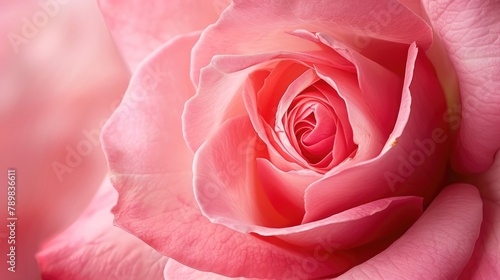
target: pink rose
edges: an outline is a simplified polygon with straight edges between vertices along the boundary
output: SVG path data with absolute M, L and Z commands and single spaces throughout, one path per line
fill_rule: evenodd
M 270 1 L 236 0 L 224 11 L 226 2 L 190 1 L 166 4 L 159 1 L 122 3 L 102 0 L 101 6 L 109 27 L 134 73 L 123 101 L 107 123 L 102 136 L 110 170 L 110 180 L 120 195 L 114 209 L 115 223 L 168 258 L 164 272 L 165 279 L 210 279 L 222 276 L 267 279 L 366 278 L 414 278 L 418 279 L 495 278 L 500 275 L 498 244 L 500 220 L 498 174 L 500 158 L 494 155 L 500 147 L 498 96 L 494 90 L 499 87 L 500 21 L 494 16 L 500 9 L 496 1 L 449 1 Z M 109 245 L 122 253 L 118 239 L 108 238 L 96 247 Z M 65 250 L 63 245 L 51 253 L 42 253 L 41 261 Z M 56 276 L 64 265 L 53 265 L 47 275 Z M 56 243 L 66 244 L 76 236 L 70 234 Z M 137 270 L 147 270 L 150 263 L 140 261 Z M 135 243 L 129 251 L 150 250 Z M 95 223 L 83 217 L 80 225 Z

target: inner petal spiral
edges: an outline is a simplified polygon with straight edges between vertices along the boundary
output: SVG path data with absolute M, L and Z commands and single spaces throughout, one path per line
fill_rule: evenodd
M 352 140 L 352 130 L 348 122 L 345 104 L 333 89 L 320 80 L 297 95 L 284 115 L 281 120 L 284 125 L 284 131 L 294 150 L 314 169 L 320 169 L 325 171 L 331 168 L 347 158 L 355 151 L 356 146 Z M 340 112 L 341 118 L 337 112 Z

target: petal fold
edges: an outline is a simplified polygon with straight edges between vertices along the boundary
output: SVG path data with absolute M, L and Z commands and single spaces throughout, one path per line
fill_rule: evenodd
M 446 142 L 449 137 L 446 125 L 442 119 L 445 109 L 445 102 L 443 93 L 429 62 L 416 46 L 412 45 L 409 49 L 406 75 L 400 112 L 392 136 L 400 134 L 397 138 L 388 140 L 380 153 L 373 158 L 338 170 L 334 170 L 324 178 L 314 183 L 305 192 L 305 212 L 304 223 L 328 217 L 336 213 L 376 199 L 394 195 L 416 195 L 424 197 L 426 205 L 430 202 L 441 182 L 445 167 L 448 150 Z M 433 100 L 433 104 L 428 104 L 428 100 Z
M 37 256 L 41 269 L 43 279 L 97 280 L 102 279 L 122 279 L 126 278 L 137 279 L 161 279 L 167 259 L 136 237 L 113 225 L 113 216 L 110 211 L 117 198 L 117 194 L 107 177 L 93 200 L 79 219 L 69 228 L 45 244 Z
M 468 264 L 461 275 L 460 279 L 495 279 L 500 277 L 500 250 L 500 180 L 500 153 L 497 152 L 494 163 L 487 172 L 476 176 L 472 182 L 473 184 L 477 185 L 481 193 L 483 200 L 483 221 L 481 227 L 481 232 L 479 238 L 476 243 L 474 252 Z
M 486 171 L 493 162 L 495 152 L 500 148 L 500 96 L 498 92 L 500 85 L 500 21 L 498 17 L 500 10 L 500 2 L 492 0 L 456 0 L 452 1 L 444 0 L 423 0 L 423 6 L 427 13 L 437 35 L 442 41 L 457 75 L 461 98 L 461 115 L 450 117 L 453 118 L 460 117 L 461 122 L 452 160 L 453 167 L 460 172 L 472 172 L 476 173 Z
M 213 56 L 217 54 L 246 55 L 250 54 L 283 51 L 313 52 L 321 49 L 318 45 L 289 34 L 298 29 L 302 29 L 317 32 L 323 32 L 344 43 L 348 46 L 377 61 L 388 61 L 387 57 L 380 57 L 380 51 L 389 52 L 416 41 L 419 47 L 426 49 L 432 44 L 432 31 L 425 21 L 397 1 L 393 0 L 373 1 L 368 0 L 358 1 L 354 4 L 349 1 L 341 1 L 327 2 L 319 0 L 307 1 L 277 1 L 263 2 L 256 0 L 237 0 L 229 7 L 216 24 L 207 28 L 194 49 L 191 75 L 193 82 L 198 83 L 201 68 L 208 65 Z
M 457 279 L 472 254 L 476 240 L 479 235 L 479 231 L 482 218 L 482 203 L 477 189 L 473 186 L 465 184 L 448 185 L 432 203 L 419 220 L 400 238 L 388 248 L 371 259 L 353 268 L 336 279 L 399 279 L 405 276 L 415 279 Z
M 99 0 L 99 6 L 106 22 L 114 38 L 124 57 L 129 65 L 130 69 L 134 70 L 142 60 L 154 50 L 167 41 L 178 35 L 184 34 L 203 29 L 216 21 L 221 13 L 229 4 L 231 0 L 171 0 L 167 1 L 155 0 L 135 0 L 129 1 L 105 0 Z

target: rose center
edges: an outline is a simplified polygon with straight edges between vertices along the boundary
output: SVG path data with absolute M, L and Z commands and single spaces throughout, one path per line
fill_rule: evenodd
M 281 119 L 283 125 L 286 138 L 294 152 L 300 156 L 305 162 L 305 164 L 320 172 L 325 172 L 343 161 L 354 153 L 357 146 L 353 143 L 352 134 L 352 129 L 349 122 L 344 101 L 340 98 L 335 90 L 330 87 L 323 81 L 318 81 L 300 93 L 296 95 Z
M 295 146 L 299 148 L 299 151 L 308 162 L 313 165 L 318 164 L 323 160 L 327 158 L 334 145 L 334 141 L 338 119 L 330 106 L 320 100 L 313 98 L 301 95 L 297 97 L 297 104 L 289 110 L 289 114 L 294 116 L 293 123 L 288 136 L 291 140 L 295 142 Z

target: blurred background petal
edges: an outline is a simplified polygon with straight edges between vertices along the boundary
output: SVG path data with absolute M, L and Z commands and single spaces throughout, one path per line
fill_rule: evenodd
M 129 72 L 120 57 L 105 25 L 95 2 L 82 0 L 42 0 L 38 1 L 1 1 L 0 46 L 0 126 L 2 133 L 0 140 L 0 173 L 3 179 L 1 185 L 7 184 L 7 169 L 15 169 L 17 177 L 15 214 L 7 213 L 7 187 L 2 187 L 0 193 L 0 220 L 6 222 L 7 217 L 17 217 L 15 235 L 16 245 L 16 274 L 4 269 L 0 269 L 0 279 L 36 279 L 40 278 L 34 255 L 41 242 L 64 229 L 80 215 L 90 201 L 107 171 L 105 160 L 100 148 L 99 137 L 101 126 L 119 102 L 128 82 Z M 7 226 L 0 226 L 0 253 L 5 256 L 11 244 L 7 243 L 11 234 Z
M 43 279 L 85 280 L 140 279 L 146 279 L 150 280 L 163 279 L 163 271 L 168 258 L 160 254 L 136 237 L 113 225 L 113 216 L 110 209 L 116 202 L 118 194 L 111 184 L 108 177 L 106 178 L 90 205 L 80 217 L 76 223 L 55 238 L 46 243 L 41 251 L 37 256 L 41 268 Z
M 135 69 L 139 62 L 155 49 L 170 39 L 178 35 L 204 29 L 206 27 L 217 20 L 219 16 L 230 3 L 230 0 L 132 0 L 125 1 L 117 0 L 99 0 L 99 5 L 106 22 L 112 33 L 120 49 L 131 69 Z

